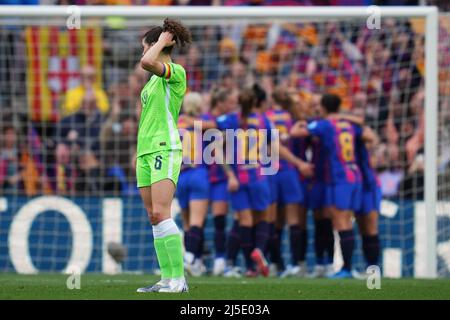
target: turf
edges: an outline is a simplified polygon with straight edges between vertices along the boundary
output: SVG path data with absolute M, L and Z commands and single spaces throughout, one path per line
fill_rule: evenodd
M 0 299 L 87 299 L 91 300 L 104 299 L 201 299 L 240 300 L 283 299 L 287 300 L 296 299 L 324 299 L 328 300 L 355 299 L 450 299 L 450 279 L 425 280 L 409 279 L 381 279 L 381 290 L 368 290 L 365 281 L 357 280 L 301 279 L 290 278 L 292 279 L 263 278 L 251 279 L 244 278 L 236 279 L 230 279 L 211 277 L 189 278 L 190 293 L 178 294 L 136 293 L 136 288 L 151 284 L 157 280 L 156 276 L 136 275 L 113 275 L 87 274 L 81 276 L 81 289 L 68 290 L 66 284 L 67 276 L 58 274 L 21 275 L 13 274 L 0 274 Z

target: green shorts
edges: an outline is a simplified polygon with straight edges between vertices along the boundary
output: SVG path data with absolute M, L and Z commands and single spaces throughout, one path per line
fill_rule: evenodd
M 182 160 L 182 150 L 164 150 L 137 157 L 136 164 L 136 168 L 137 186 L 138 188 L 151 186 L 153 184 L 164 179 L 169 179 L 173 181 L 176 187 L 178 181 Z

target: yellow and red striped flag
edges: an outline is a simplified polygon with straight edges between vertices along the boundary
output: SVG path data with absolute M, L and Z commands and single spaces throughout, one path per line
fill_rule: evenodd
M 94 66 L 97 71 L 96 84 L 101 85 L 102 47 L 102 36 L 101 29 L 97 27 L 74 29 L 61 28 L 54 26 L 30 26 L 25 29 L 27 60 L 27 95 L 30 118 L 34 121 L 57 121 L 59 117 L 59 107 L 66 91 L 78 85 L 80 80 L 80 68 L 87 64 Z

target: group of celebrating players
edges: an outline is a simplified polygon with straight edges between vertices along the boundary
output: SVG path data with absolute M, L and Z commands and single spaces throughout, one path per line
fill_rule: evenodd
M 218 87 L 211 92 L 209 112 L 203 112 L 204 103 L 201 94 L 191 92 L 186 95 L 178 122 L 183 148 L 183 160 L 176 193 L 182 211 L 185 249 L 185 269 L 193 276 L 200 276 L 207 271 L 202 260 L 205 220 L 210 206 L 214 221 L 214 238 L 215 256 L 212 273 L 229 277 L 239 277 L 243 274 L 248 277 L 278 275 L 282 277 L 305 276 L 307 271 L 305 260 L 307 245 L 307 214 L 310 209 L 314 216 L 314 243 L 316 264 L 312 277 L 352 278 L 352 259 L 355 243 L 352 217 L 356 217 L 362 238 L 362 248 L 367 265 L 378 265 L 380 249 L 377 222 L 381 199 L 381 192 L 370 154 L 377 141 L 377 137 L 371 129 L 364 125 L 364 117 L 340 113 L 341 99 L 335 94 L 326 94 L 315 98 L 306 111 L 299 107 L 298 95 L 282 87 L 275 88 L 270 99 L 258 84 L 238 92 L 231 92 L 225 88 Z M 232 139 L 235 146 L 243 143 L 249 152 L 235 152 L 231 155 L 224 154 L 224 164 L 206 164 L 193 158 L 203 155 L 203 150 L 208 146 L 209 142 L 193 143 L 193 139 L 184 139 L 186 133 L 194 134 L 194 124 L 200 120 L 202 130 L 215 128 L 224 131 L 228 129 L 241 129 L 242 136 L 225 137 L 221 140 Z M 259 134 L 256 139 L 265 139 L 274 146 L 279 155 L 276 165 L 278 171 L 274 174 L 263 174 L 266 164 L 262 162 L 258 153 L 253 150 L 261 141 L 252 145 L 248 136 L 249 129 L 266 130 L 266 135 Z M 339 234 L 343 263 L 342 269 L 335 273 L 333 268 L 334 242 L 333 229 Z M 289 228 L 290 262 L 286 268 L 282 258 L 281 241 L 285 224 Z M 234 222 L 227 234 L 226 219 L 229 202 L 234 213 Z M 243 254 L 246 269 L 243 273 L 237 265 L 237 258 L 241 249 Z M 270 129 L 278 129 L 276 138 Z

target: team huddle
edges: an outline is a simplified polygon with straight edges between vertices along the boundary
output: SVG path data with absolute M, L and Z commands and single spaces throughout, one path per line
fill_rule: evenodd
M 272 105 L 268 105 L 265 91 L 258 84 L 237 93 L 218 87 L 211 94 L 210 111 L 202 114 L 203 102 L 200 94 L 193 92 L 186 94 L 178 122 L 183 148 L 183 159 L 176 194 L 182 210 L 185 235 L 185 268 L 192 276 L 200 276 L 206 272 L 202 259 L 203 249 L 203 228 L 209 206 L 213 214 L 215 258 L 212 273 L 229 277 L 267 275 L 292 276 L 306 276 L 305 258 L 307 245 L 307 233 L 306 216 L 309 209 L 314 212 L 314 244 L 317 264 L 313 276 L 343 278 L 353 277 L 351 263 L 354 246 L 352 218 L 355 213 L 362 234 L 364 255 L 368 265 L 378 264 L 379 248 L 377 217 L 381 200 L 381 193 L 376 175 L 373 169 L 369 152 L 376 141 L 376 136 L 371 130 L 362 126 L 361 117 L 339 114 L 340 97 L 330 94 L 324 94 L 310 110 L 299 110 L 296 103 L 296 95 L 281 87 L 275 89 L 271 97 Z M 208 143 L 192 143 L 193 139 L 186 139 L 186 132 L 194 133 L 194 121 L 201 121 L 203 131 L 209 128 L 241 130 L 242 134 L 233 135 L 234 155 L 223 155 L 226 160 L 224 164 L 215 163 L 208 165 L 192 158 L 202 154 Z M 265 164 L 258 160 L 259 152 L 253 151 L 261 142 L 243 144 L 252 128 L 269 134 L 256 136 L 278 146 L 271 149 L 279 152 L 279 159 L 276 164 L 278 171 L 274 174 L 263 174 Z M 340 243 L 344 264 L 339 272 L 333 273 L 334 238 L 333 229 L 339 233 Z M 290 262 L 286 267 L 281 255 L 281 239 L 285 225 L 289 226 Z M 229 202 L 234 213 L 234 223 L 226 235 L 226 216 Z M 237 265 L 237 256 L 242 249 L 246 269 L 243 273 Z M 271 136 L 271 129 L 277 129 L 278 140 Z M 242 143 L 248 152 L 237 152 Z
M 142 38 L 143 51 L 140 65 L 153 75 L 141 92 L 142 111 L 139 124 L 136 167 L 137 185 L 152 227 L 155 248 L 162 279 L 152 286 L 138 288 L 137 292 L 188 292 L 188 286 L 185 277 L 185 268 L 192 276 L 200 276 L 206 271 L 202 260 L 205 219 L 210 207 L 214 218 L 215 258 L 212 274 L 230 277 L 269 275 L 271 265 L 273 273 L 284 277 L 306 275 L 305 260 L 307 237 L 306 216 L 310 208 L 314 213 L 314 240 L 316 260 L 315 277 L 352 278 L 352 256 L 354 249 L 353 218 L 355 214 L 362 235 L 364 256 L 368 265 L 377 264 L 380 250 L 377 226 L 377 215 L 381 200 L 379 185 L 371 163 L 370 152 L 376 142 L 376 135 L 368 128 L 363 126 L 362 116 L 340 114 L 341 98 L 332 94 L 325 94 L 306 110 L 299 107 L 298 95 L 281 87 L 275 89 L 270 98 L 258 84 L 235 93 L 219 86 L 212 91 L 207 113 L 200 93 L 191 92 L 186 95 L 186 73 L 184 67 L 172 62 L 171 56 L 174 46 L 184 47 L 192 41 L 189 30 L 178 21 L 165 18 L 163 26 L 152 27 Z M 334 251 L 333 229 L 338 232 L 344 264 L 339 272 L 331 275 Z M 170 214 L 174 194 L 183 210 L 184 246 L 180 230 Z M 284 225 L 288 226 L 291 262 L 286 268 L 281 255 L 281 238 Z M 220 134 L 211 139 L 198 141 L 196 129 L 199 121 L 204 134 L 213 129 Z M 227 235 L 226 217 L 229 203 L 234 214 L 234 221 Z M 206 162 L 202 152 L 212 145 L 215 162 Z M 245 261 L 244 273 L 237 265 L 237 257 L 241 250 Z M 268 152 L 260 152 L 263 146 L 270 146 L 270 157 L 263 157 Z M 231 131 L 237 134 L 221 134 Z

